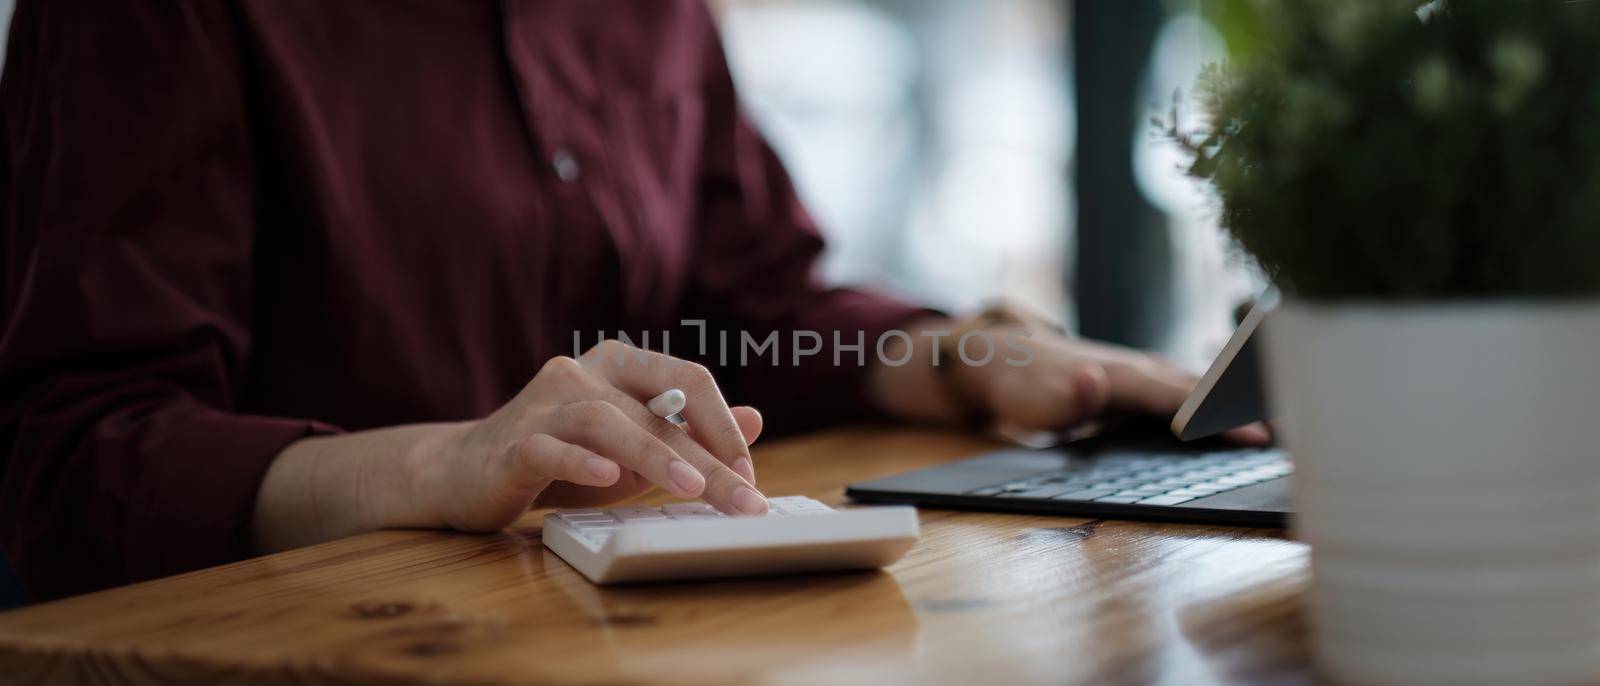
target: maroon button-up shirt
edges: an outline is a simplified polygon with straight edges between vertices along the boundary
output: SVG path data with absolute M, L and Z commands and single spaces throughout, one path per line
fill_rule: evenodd
M 705 319 L 712 331 L 823 331 L 824 350 L 795 366 L 767 361 L 718 373 L 732 400 L 758 405 L 779 431 L 867 415 L 855 351 L 834 367 L 830 331 L 871 342 L 918 311 L 878 296 L 820 287 L 810 276 L 821 243 L 780 164 L 739 111 L 712 20 L 698 1 L 656 0 L 22 0 L 16 10 L 0 96 L 0 503 L 0 539 L 34 596 L 49 597 L 216 564 L 249 554 L 244 536 L 259 480 L 278 451 L 308 433 L 483 416 L 513 396 L 548 358 L 593 344 L 598 332 L 675 330 L 674 355 L 699 352 L 680 319 Z

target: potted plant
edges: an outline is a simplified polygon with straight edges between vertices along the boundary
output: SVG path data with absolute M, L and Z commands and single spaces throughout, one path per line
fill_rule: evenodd
M 1230 45 L 1229 63 L 1204 71 L 1197 99 L 1205 118 L 1195 130 L 1164 123 L 1193 156 L 1191 172 L 1214 188 L 1222 226 L 1286 294 L 1265 326 L 1269 394 L 1282 422 L 1279 435 L 1295 459 L 1296 534 L 1311 545 L 1310 615 L 1315 661 L 1335 680 L 1369 683 L 1571 683 L 1600 681 L 1600 161 L 1600 3 L 1547 0 L 1456 0 L 1424 6 L 1391 0 L 1233 0 L 1213 7 Z

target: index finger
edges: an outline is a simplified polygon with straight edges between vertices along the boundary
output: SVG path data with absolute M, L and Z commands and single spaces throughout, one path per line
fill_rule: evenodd
M 608 340 L 583 355 L 585 364 L 614 387 L 644 402 L 673 388 L 684 391 L 686 403 L 680 413 L 683 419 L 695 427 L 695 439 L 714 457 L 753 484 L 755 477 L 747 443 L 732 412 L 710 372 L 702 365 Z
M 705 484 L 700 496 L 720 510 L 733 514 L 760 515 L 768 511 L 767 501 L 748 481 L 715 457 L 685 431 L 668 421 L 653 414 L 641 403 L 622 390 L 614 388 L 610 390 L 609 402 L 619 409 L 637 424 L 673 450 L 702 476 Z

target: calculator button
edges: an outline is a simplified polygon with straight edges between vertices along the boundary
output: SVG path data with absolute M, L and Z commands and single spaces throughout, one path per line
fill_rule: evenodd
M 798 514 L 818 512 L 831 512 L 831 509 L 819 502 L 807 499 L 802 502 L 789 501 L 787 502 L 779 502 L 771 501 L 772 506 L 781 511 L 787 514 Z
M 662 509 L 664 513 L 670 516 L 682 514 L 695 513 L 713 513 L 716 511 L 710 505 L 703 503 L 683 502 L 685 503 L 673 503 L 665 505 Z
M 803 510 L 823 510 L 830 513 L 830 507 L 807 497 L 800 497 L 790 496 L 788 497 L 775 497 L 768 502 L 776 508 L 785 512 L 803 512 Z
M 614 508 L 610 510 L 611 515 L 622 521 L 637 521 L 664 520 L 668 518 L 662 512 L 652 507 L 637 506 Z

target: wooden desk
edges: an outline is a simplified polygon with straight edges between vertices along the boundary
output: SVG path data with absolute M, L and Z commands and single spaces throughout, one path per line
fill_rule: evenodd
M 0 614 L 0 682 L 326 682 L 711 683 L 753 681 L 797 684 L 931 682 L 962 683 L 1307 682 L 1302 603 L 1307 548 L 1267 531 L 929 510 L 922 512 L 923 537 L 905 559 L 884 572 L 835 574 L 599 590 L 541 547 L 538 512 L 501 535 L 469 535 L 424 531 L 384 532 Z M 827 434 L 765 447 L 756 453 L 760 484 L 771 494 L 803 494 L 838 504 L 844 483 L 959 458 L 990 446 L 972 438 L 915 432 L 856 431 Z

